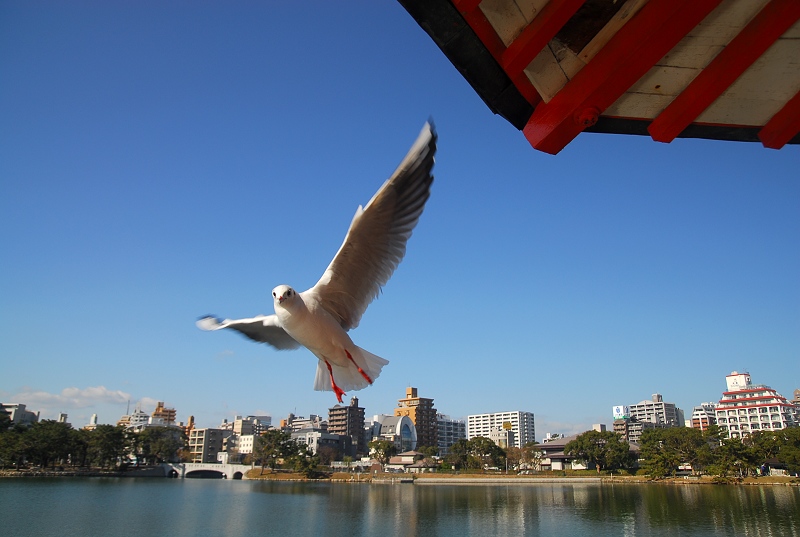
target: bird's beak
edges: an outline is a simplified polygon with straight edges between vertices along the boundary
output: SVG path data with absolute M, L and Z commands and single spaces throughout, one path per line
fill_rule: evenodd
M 285 300 L 285 297 L 282 295 L 278 297 L 278 302 L 281 303 Z

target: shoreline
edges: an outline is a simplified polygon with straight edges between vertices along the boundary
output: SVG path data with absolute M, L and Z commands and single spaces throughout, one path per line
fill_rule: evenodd
M 686 485 L 702 485 L 789 486 L 800 487 L 800 479 L 790 476 L 776 476 L 748 477 L 740 480 L 720 481 L 711 476 L 687 476 L 652 480 L 642 476 L 534 476 L 462 474 L 452 475 L 431 473 L 419 474 L 385 474 L 356 476 L 356 474 L 334 473 L 329 478 L 311 479 L 295 473 L 271 473 L 262 474 L 257 470 L 251 470 L 244 478 L 248 481 L 269 481 L 292 482 L 374 484 L 411 484 L 427 486 L 444 485 L 516 485 L 568 484 L 669 485 L 677 486 Z M 151 467 L 132 471 L 103 470 L 99 469 L 73 470 L 0 470 L 0 478 L 66 478 L 81 477 L 100 478 L 104 477 L 123 478 L 167 478 L 160 469 Z

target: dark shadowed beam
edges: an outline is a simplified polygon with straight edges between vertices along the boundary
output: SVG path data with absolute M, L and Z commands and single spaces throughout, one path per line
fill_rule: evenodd
M 521 131 L 533 111 L 533 106 L 506 74 L 495 57 L 467 23 L 463 16 L 449 0 L 399 0 L 399 2 L 431 38 L 492 112 L 501 116 Z
M 625 91 L 645 74 L 692 29 L 717 7 L 721 0 L 651 0 L 629 21 L 617 33 L 594 58 L 547 103 L 539 103 L 523 131 L 526 137 L 534 148 L 555 155 L 575 138 L 580 132 L 596 123 L 601 113 L 618 99 Z
M 701 114 L 739 78 L 782 35 L 800 19 L 800 0 L 771 0 L 740 32 L 653 121 L 648 129 L 654 140 L 668 143 L 673 140 Z

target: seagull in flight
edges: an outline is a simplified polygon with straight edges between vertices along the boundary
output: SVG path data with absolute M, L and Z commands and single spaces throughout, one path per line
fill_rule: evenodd
M 299 293 L 289 285 L 279 285 L 272 290 L 274 314 L 234 320 L 205 316 L 196 321 L 201 330 L 233 329 L 253 340 L 269 344 L 280 351 L 304 346 L 319 359 L 313 388 L 318 391 L 333 391 L 341 404 L 345 390 L 359 390 L 372 384 L 388 361 L 355 345 L 347 332 L 357 327 L 367 307 L 378 295 L 405 255 L 407 242 L 422 213 L 430 194 L 437 136 L 431 122 L 425 124 L 419 136 L 396 170 L 366 205 L 357 209 L 343 243 L 318 282 L 309 289 Z

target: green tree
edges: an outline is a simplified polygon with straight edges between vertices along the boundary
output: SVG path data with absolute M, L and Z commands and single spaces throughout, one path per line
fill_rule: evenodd
M 22 443 L 26 457 L 32 463 L 46 468 L 52 463 L 66 459 L 69 453 L 70 437 L 71 426 L 65 423 L 49 420 L 42 420 L 31 425 L 23 434 Z
M 721 446 L 714 450 L 714 456 L 712 464 L 709 465 L 708 469 L 711 474 L 723 478 L 741 478 L 745 477 L 758 466 L 752 450 L 745 445 L 740 438 L 723 439 Z
M 477 459 L 479 468 L 496 467 L 500 468 L 504 466 L 506 456 L 505 451 L 489 438 L 481 437 L 476 437 L 468 441 L 469 453 L 475 459 Z M 474 466 L 476 461 L 470 462 L 470 466 Z
M 70 445 L 69 450 L 71 463 L 73 466 L 84 467 L 88 465 L 89 444 L 92 431 L 84 429 L 72 429 L 70 432 Z
M 762 463 L 766 460 L 776 458 L 784 441 L 781 431 L 755 431 L 742 440 L 746 446 L 748 446 L 756 463 Z
M 292 440 L 289 433 L 276 429 L 270 429 L 258 438 L 254 450 L 254 456 L 261 462 L 262 472 L 267 466 L 273 470 L 277 467 L 279 460 L 290 457 L 298 452 L 298 446 L 296 442 Z
M 394 443 L 388 440 L 382 439 L 370 441 L 368 446 L 372 455 L 382 466 L 388 464 L 391 457 L 397 454 L 397 449 Z
M 10 416 L 7 412 L 0 410 L 0 434 L 7 431 L 13 427 L 13 423 L 11 421 Z
M 670 475 L 675 476 L 681 465 L 690 465 L 693 473 L 702 473 L 703 468 L 709 461 L 709 445 L 706 436 L 698 429 L 683 427 L 673 427 L 664 429 L 651 429 L 643 432 L 640 444 L 641 448 L 642 466 L 652 478 L 660 478 Z
M 676 453 L 668 451 L 663 449 L 663 441 L 660 434 L 663 429 L 648 429 L 642 432 L 640 439 L 640 464 L 642 469 L 653 479 L 661 479 L 669 475 L 675 475 L 680 461 Z
M 449 451 L 445 459 L 455 470 L 467 468 L 469 453 L 469 446 L 467 440 L 463 438 L 459 438 L 450 446 Z
M 17 428 L 13 428 L 0 433 L 0 467 L 5 468 L 13 466 L 17 469 L 19 469 L 24 459 L 25 453 L 25 448 L 23 442 L 23 433 L 21 429 Z
M 117 466 L 126 451 L 126 440 L 123 426 L 116 426 L 104 424 L 96 427 L 88 436 L 87 457 L 93 464 L 104 468 Z
M 787 465 L 787 469 L 790 474 L 795 475 L 800 474 L 800 427 L 792 427 L 783 430 L 780 434 L 781 443 L 776 458 L 781 462 Z
M 432 458 L 438 455 L 439 451 L 437 446 L 421 446 L 415 450 L 421 453 L 427 458 Z
M 320 474 L 318 467 L 320 463 L 320 458 L 312 454 L 305 445 L 295 443 L 294 452 L 287 458 L 293 469 L 301 474 L 305 477 L 310 479 L 318 477 Z
M 631 461 L 629 445 L 622 436 L 612 431 L 596 431 L 592 430 L 579 435 L 573 440 L 567 443 L 564 450 L 565 454 L 572 456 L 581 461 L 588 466 L 594 465 L 598 473 L 602 470 L 628 467 Z
M 186 443 L 186 439 L 184 434 L 180 429 L 173 427 L 148 427 L 137 434 L 137 439 L 138 451 L 146 462 L 153 464 L 163 462 L 169 462 L 178 460 L 178 453 L 181 448 L 185 447 Z

